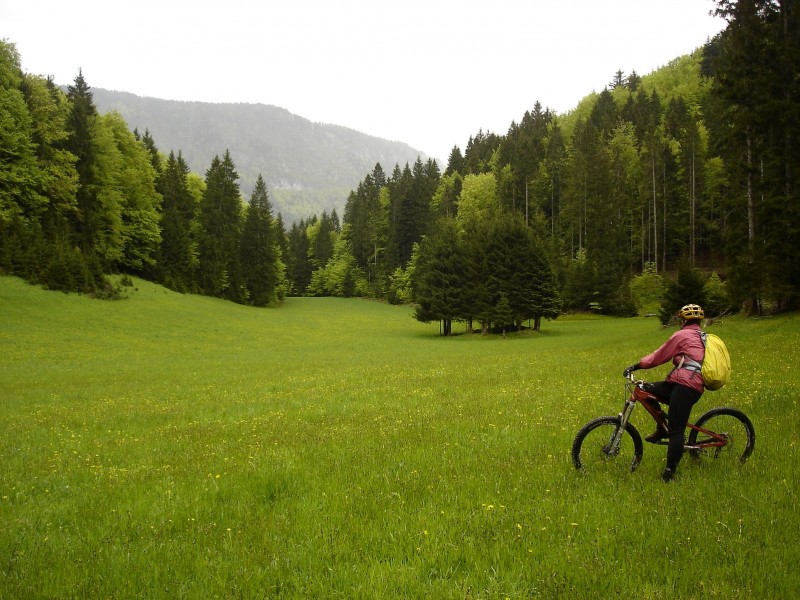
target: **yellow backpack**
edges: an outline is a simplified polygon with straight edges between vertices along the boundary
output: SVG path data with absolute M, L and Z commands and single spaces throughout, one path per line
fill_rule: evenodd
M 705 389 L 712 391 L 720 389 L 730 380 L 732 370 L 731 367 L 730 355 L 725 344 L 718 336 L 701 331 L 700 333 L 705 349 L 705 353 L 701 368 L 701 374 L 703 378 Z

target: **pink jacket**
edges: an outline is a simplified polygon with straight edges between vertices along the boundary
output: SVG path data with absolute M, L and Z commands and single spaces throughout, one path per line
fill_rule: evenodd
M 699 363 L 703 362 L 705 351 L 700 334 L 700 326 L 696 324 L 690 324 L 675 333 L 659 348 L 652 353 L 642 358 L 638 363 L 641 368 L 648 369 L 661 365 L 671 360 L 676 367 L 680 364 L 683 355 Z M 700 372 L 684 368 L 675 368 L 667 376 L 666 381 L 680 384 L 693 389 L 702 393 L 704 389 L 702 377 Z

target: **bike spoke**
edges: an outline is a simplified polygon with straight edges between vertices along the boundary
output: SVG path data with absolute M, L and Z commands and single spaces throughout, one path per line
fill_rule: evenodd
M 635 468 L 641 457 L 641 450 L 637 451 L 634 441 L 628 432 L 623 431 L 616 446 L 613 445 L 619 428 L 613 419 L 601 419 L 585 426 L 578 435 L 573 446 L 573 462 L 578 461 L 582 469 L 587 472 L 617 472 L 621 474 L 629 472 Z
M 720 464 L 729 464 L 733 465 L 743 462 L 751 454 L 754 443 L 754 435 L 749 421 L 744 421 L 736 414 L 721 412 L 708 417 L 702 424 L 702 428 L 712 431 L 719 437 L 710 436 L 702 433 L 694 433 L 691 443 L 690 455 L 699 461 Z

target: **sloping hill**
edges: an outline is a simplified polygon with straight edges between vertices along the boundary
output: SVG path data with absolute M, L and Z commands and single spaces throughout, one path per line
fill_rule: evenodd
M 94 100 L 100 112 L 118 111 L 132 129 L 149 130 L 160 152 L 181 151 L 191 170 L 204 176 L 214 156 L 229 150 L 239 173 L 242 193 L 248 199 L 259 173 L 263 176 L 269 188 L 274 207 L 289 222 L 336 208 L 340 215 L 348 194 L 379 162 L 388 173 L 397 164 L 413 163 L 422 153 L 403 143 L 370 136 L 345 127 L 311 122 L 282 108 L 260 104 L 220 104 L 196 102 L 183 102 L 141 97 L 129 93 L 93 88 Z

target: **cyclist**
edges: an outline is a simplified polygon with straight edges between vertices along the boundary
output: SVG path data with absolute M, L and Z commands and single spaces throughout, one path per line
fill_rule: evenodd
M 669 437 L 666 460 L 666 467 L 662 475 L 662 480 L 667 482 L 672 480 L 683 453 L 684 443 L 684 433 L 693 406 L 700 398 L 704 390 L 703 380 L 700 371 L 705 352 L 704 346 L 699 332 L 704 313 L 702 308 L 695 304 L 689 304 L 682 307 L 678 314 L 681 321 L 681 329 L 675 333 L 659 348 L 625 370 L 624 375 L 628 378 L 632 372 L 638 369 L 649 369 L 663 364 L 671 360 L 675 366 L 664 381 L 650 384 L 649 390 L 659 397 L 660 401 L 668 404 L 669 408 L 667 420 L 668 430 L 658 426 L 654 433 L 646 437 L 646 441 L 654 443 L 664 438 Z

